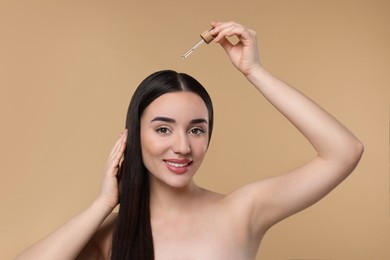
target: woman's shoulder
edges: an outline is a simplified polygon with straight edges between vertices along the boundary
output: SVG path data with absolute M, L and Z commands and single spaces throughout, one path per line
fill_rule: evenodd
M 209 190 L 203 189 L 203 198 L 209 202 L 227 206 L 230 207 L 235 205 L 239 206 L 243 206 L 245 203 L 250 201 L 250 198 L 253 198 L 262 188 L 264 180 L 261 180 L 256 182 L 247 184 L 231 191 L 225 194 L 219 193 Z
M 221 198 L 221 205 L 224 211 L 230 213 L 231 217 L 239 219 L 239 223 L 245 223 L 249 225 L 253 220 L 254 213 L 262 209 L 267 202 L 268 197 L 267 193 L 268 179 L 264 179 L 255 182 L 249 183 L 238 188 L 228 193 Z
M 255 197 L 260 192 L 264 189 L 264 186 L 266 182 L 266 179 L 262 180 L 259 180 L 255 182 L 249 183 L 235 189 L 225 195 L 223 199 L 228 202 L 233 204 L 237 203 L 242 206 L 244 202 L 245 205 L 245 202 L 249 202 L 251 198 Z
M 213 191 L 206 190 L 204 194 L 204 201 L 203 205 L 210 205 L 212 209 L 214 205 L 216 210 L 220 210 L 224 212 L 232 212 L 234 216 L 238 211 L 240 215 L 245 214 L 250 212 L 250 208 L 253 204 L 252 200 L 255 195 L 255 190 L 258 190 L 260 184 L 255 184 L 251 183 L 238 188 L 232 191 L 225 194 L 217 193 Z
M 259 182 L 244 185 L 224 195 L 211 192 L 208 193 L 209 203 L 205 203 L 202 205 L 209 205 L 208 209 L 210 209 L 208 217 L 210 223 L 215 223 L 214 229 L 218 229 L 218 227 L 222 227 L 224 231 L 221 233 L 226 234 L 230 234 L 240 241 L 246 241 L 246 246 L 257 248 L 259 242 L 264 234 L 263 229 L 256 229 L 255 231 L 252 229 L 254 221 L 253 220 L 254 212 L 256 212 L 256 206 L 254 202 L 255 198 L 258 194 L 256 193 L 259 189 L 263 189 L 263 185 Z

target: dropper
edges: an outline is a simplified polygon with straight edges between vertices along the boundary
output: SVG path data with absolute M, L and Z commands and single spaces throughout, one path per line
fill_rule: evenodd
M 200 34 L 201 40 L 197 43 L 194 46 L 181 56 L 184 60 L 186 58 L 199 47 L 204 43 L 209 44 L 214 38 L 210 33 L 210 31 L 205 31 Z

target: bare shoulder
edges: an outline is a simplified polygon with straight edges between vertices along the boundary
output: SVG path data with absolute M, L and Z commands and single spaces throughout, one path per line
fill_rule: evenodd
M 247 185 L 236 190 L 228 194 L 223 194 L 217 193 L 213 191 L 207 190 L 203 190 L 202 196 L 199 197 L 202 198 L 198 201 L 203 209 L 209 209 L 211 214 L 214 216 L 226 215 L 227 213 L 231 218 L 240 213 L 240 219 L 242 216 L 243 210 L 248 199 L 250 187 Z
M 236 189 L 231 192 L 224 197 L 224 200 L 228 203 L 230 207 L 234 207 L 236 210 L 236 207 L 243 209 L 248 207 L 253 204 L 253 199 L 258 196 L 261 192 L 263 190 L 265 191 L 268 179 L 263 179 L 265 180 L 261 180 L 251 183 L 247 184 Z
M 244 214 L 250 214 L 250 209 L 253 205 L 253 199 L 258 196 L 261 190 L 265 188 L 266 184 L 266 180 L 261 180 L 256 182 L 247 184 L 236 189 L 226 195 L 207 190 L 205 190 L 203 198 L 203 205 L 210 205 L 214 206 L 219 210 L 226 212 L 236 212 L 236 214 L 241 214 L 240 218 Z
M 244 252 L 249 253 L 254 256 L 264 235 L 268 229 L 266 224 L 258 226 L 260 227 L 255 226 L 254 218 L 255 212 L 257 212 L 263 202 L 255 200 L 257 199 L 262 190 L 266 191 L 267 181 L 265 180 L 261 180 L 256 182 L 247 184 L 225 195 L 215 195 L 212 213 L 214 213 L 210 217 L 210 221 L 215 220 L 215 225 L 213 228 L 217 230 L 217 226 L 223 228 L 217 232 L 217 234 L 222 234 L 222 237 L 216 237 L 216 240 L 221 241 L 225 241 L 234 252 Z
M 252 236 L 257 237 L 262 236 L 266 232 L 269 226 L 264 219 L 263 224 L 254 229 L 254 217 L 258 211 L 264 212 L 267 203 L 267 199 L 269 195 L 267 191 L 269 188 L 271 178 L 265 179 L 250 183 L 240 187 L 226 195 L 223 199 L 223 203 L 226 210 L 236 217 L 241 228 L 248 230 L 248 228 L 253 231 Z

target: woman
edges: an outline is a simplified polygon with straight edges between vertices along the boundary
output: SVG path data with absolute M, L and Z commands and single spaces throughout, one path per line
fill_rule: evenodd
M 111 151 L 99 196 L 86 210 L 21 254 L 18 259 L 198 259 L 255 259 L 261 240 L 268 229 L 281 220 L 317 202 L 341 182 L 353 171 L 363 153 L 363 145 L 355 136 L 330 115 L 300 92 L 271 75 L 260 64 L 255 32 L 233 22 L 225 23 L 213 22 L 210 33 L 215 37 L 214 41 L 221 45 L 234 65 L 257 89 L 273 105 L 307 138 L 317 152 L 317 156 L 305 165 L 284 174 L 249 184 L 227 195 L 218 194 L 201 188 L 194 183 L 193 176 L 203 160 L 211 137 L 213 118 L 212 106 L 208 95 L 198 82 L 187 75 L 169 71 L 164 71 L 153 74 L 143 81 L 132 98 L 129 108 L 126 126 L 128 130 L 122 134 Z M 225 37 L 238 36 L 239 42 L 233 46 Z M 120 201 L 120 209 L 118 215 L 111 212 Z M 124 155 L 123 164 L 119 163 Z

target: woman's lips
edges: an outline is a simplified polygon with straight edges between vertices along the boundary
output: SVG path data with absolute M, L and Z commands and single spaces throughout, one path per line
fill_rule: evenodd
M 192 163 L 192 161 L 187 159 L 166 159 L 168 160 L 164 160 L 168 169 L 172 172 L 176 174 L 182 174 L 186 173 L 189 169 Z

